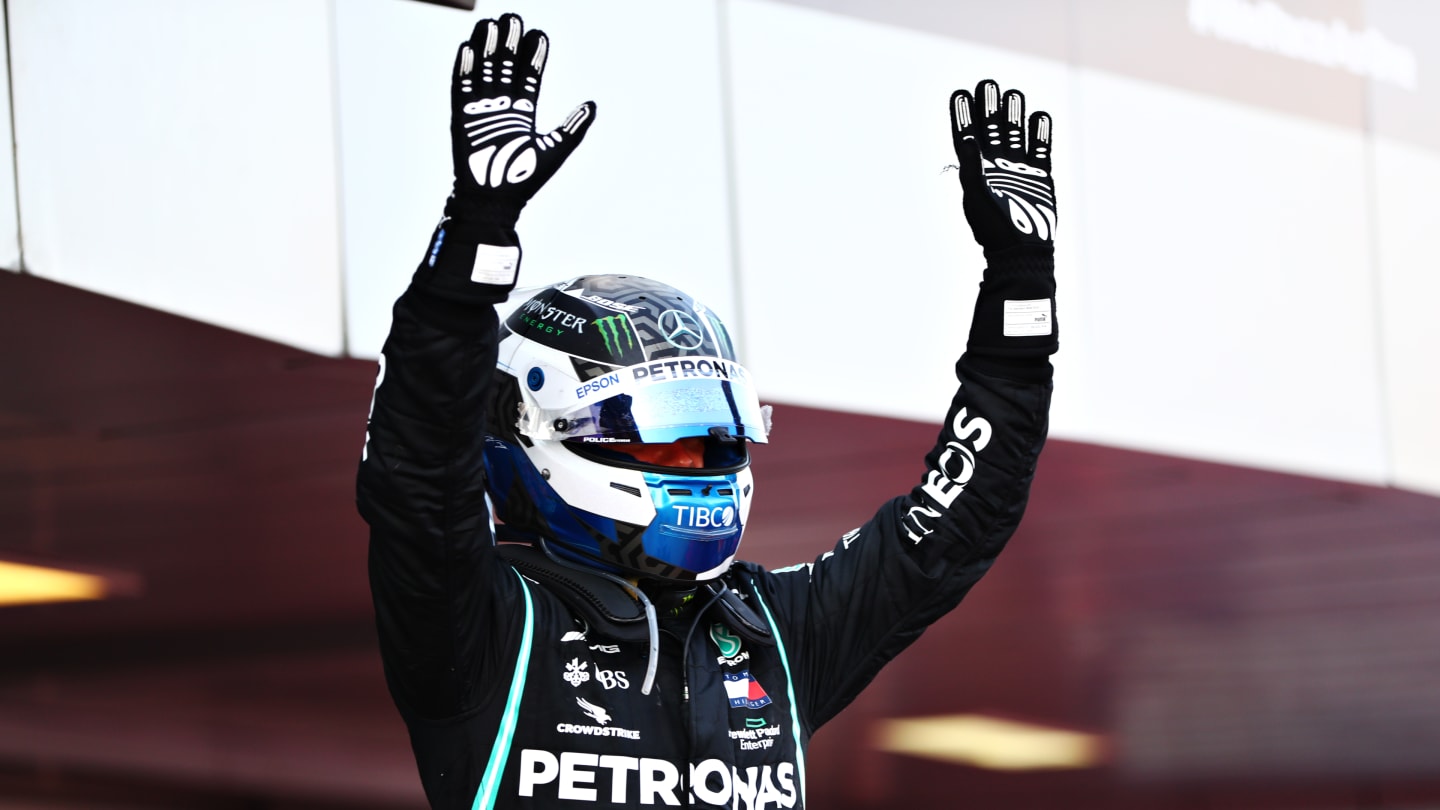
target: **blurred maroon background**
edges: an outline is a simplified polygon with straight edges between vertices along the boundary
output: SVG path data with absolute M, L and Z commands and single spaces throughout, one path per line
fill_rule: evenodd
M 366 529 L 354 512 L 352 485 L 375 368 L 370 362 L 330 359 L 29 277 L 0 275 L 0 556 L 108 572 L 132 594 L 98 602 L 0 608 L 0 808 L 423 808 L 405 732 L 383 688 L 364 573 Z M 808 793 L 815 807 L 963 806 L 969 808 L 1412 808 L 1440 806 L 1440 498 L 1053 440 L 1042 460 L 1027 519 L 1005 555 L 957 612 L 938 624 L 814 741 Z M 811 558 L 917 479 L 935 426 L 777 405 L 774 443 L 756 451 L 757 500 L 744 555 L 774 566 Z M 1109 761 L 1088 770 L 1007 773 L 882 752 L 875 725 L 886 718 L 985 713 L 1104 735 Z

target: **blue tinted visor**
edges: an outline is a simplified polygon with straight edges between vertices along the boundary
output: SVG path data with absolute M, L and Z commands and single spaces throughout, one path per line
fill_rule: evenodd
M 576 391 L 577 402 L 564 408 L 542 409 L 528 406 L 521 416 L 521 428 L 530 435 L 546 439 L 576 441 L 587 444 L 666 443 L 693 436 L 728 436 L 762 443 L 768 441 L 769 407 L 760 405 L 748 375 L 738 364 L 716 358 L 697 358 L 638 365 L 612 371 L 580 384 Z

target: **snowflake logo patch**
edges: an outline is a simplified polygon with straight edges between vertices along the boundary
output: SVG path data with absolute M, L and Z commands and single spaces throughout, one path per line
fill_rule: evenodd
M 588 662 L 582 662 L 577 657 L 566 664 L 565 671 L 563 678 L 573 686 L 578 688 L 581 684 L 586 682 L 590 679 L 591 675 L 588 671 Z

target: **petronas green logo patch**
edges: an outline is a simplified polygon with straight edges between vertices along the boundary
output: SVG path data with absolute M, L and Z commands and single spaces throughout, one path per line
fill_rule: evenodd
M 741 640 L 722 624 L 715 623 L 710 626 L 710 637 L 716 644 L 722 656 L 728 658 L 735 657 L 741 650 Z
M 617 314 L 593 321 L 592 325 L 597 328 L 604 341 L 606 349 L 610 356 L 618 358 L 623 356 L 625 352 L 635 347 L 635 338 L 633 329 L 628 318 L 625 314 Z

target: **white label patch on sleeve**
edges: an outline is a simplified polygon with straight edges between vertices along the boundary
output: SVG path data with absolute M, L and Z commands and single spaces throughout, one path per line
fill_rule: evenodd
M 515 283 L 520 255 L 519 246 L 504 247 L 481 244 L 476 247 L 476 254 L 471 276 L 473 282 L 498 285 L 511 285 Z
M 1050 299 L 1036 299 L 1034 300 L 1008 300 L 1004 301 L 1003 322 L 1003 336 L 1028 336 L 1051 335 L 1053 331 L 1053 317 Z

